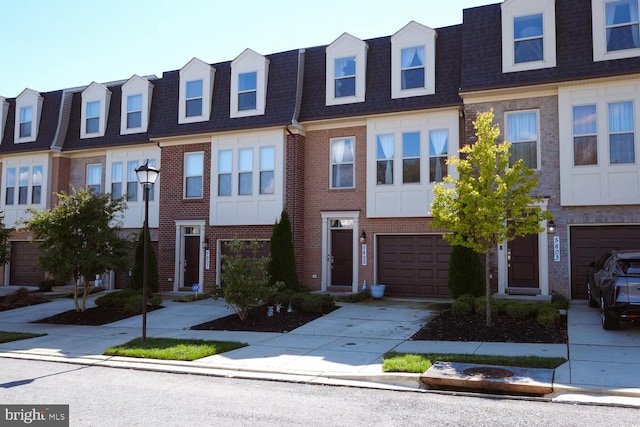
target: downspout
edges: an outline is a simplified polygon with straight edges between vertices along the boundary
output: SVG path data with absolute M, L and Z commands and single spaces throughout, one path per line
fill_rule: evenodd
M 292 186 L 291 189 L 291 199 L 290 203 L 291 209 L 290 216 L 292 227 L 292 231 L 296 229 L 295 224 L 296 219 L 295 212 L 296 166 L 296 151 L 295 137 L 289 126 L 292 126 L 297 129 L 301 129 L 302 128 L 298 120 L 301 106 L 303 89 L 305 56 L 305 49 L 299 49 L 298 54 L 298 63 L 295 101 L 293 114 L 291 120 L 291 124 L 286 125 L 286 130 L 292 138 L 291 157 L 290 173 Z

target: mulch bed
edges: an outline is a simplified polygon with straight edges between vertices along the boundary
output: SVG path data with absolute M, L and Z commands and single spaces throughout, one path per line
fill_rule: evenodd
M 5 296 L 0 298 L 0 311 L 4 311 L 13 309 L 49 302 L 49 301 L 45 296 L 40 293 L 29 292 L 25 291 L 26 292 L 18 292 L 11 294 Z
M 120 309 L 97 307 L 93 307 L 79 312 L 75 310 L 71 310 L 32 322 L 34 323 L 57 324 L 78 325 L 97 326 L 106 324 L 121 320 L 141 314 L 142 313 L 128 311 Z M 153 311 L 163 307 L 149 307 L 147 312 Z
M 274 316 L 268 317 L 266 306 L 260 306 L 250 310 L 248 318 L 244 321 L 240 320 L 238 315 L 234 314 L 190 327 L 194 330 L 242 331 L 263 332 L 288 332 L 322 316 L 324 314 L 305 312 L 296 310 L 288 314 L 284 306 L 280 313 L 274 312 Z
M 541 343 L 567 343 L 567 332 L 566 317 L 562 317 L 558 324 L 551 328 L 545 328 L 538 324 L 535 318 L 517 319 L 502 315 L 492 315 L 492 327 L 486 327 L 486 320 L 484 315 L 453 316 L 450 310 L 446 310 L 435 317 L 410 339 L 415 340 L 454 341 L 468 342 L 470 341 L 487 342 Z

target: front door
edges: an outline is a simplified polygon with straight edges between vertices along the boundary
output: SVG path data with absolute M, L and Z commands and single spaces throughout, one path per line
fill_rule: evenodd
M 539 288 L 538 243 L 538 234 L 532 234 L 517 238 L 508 244 L 507 260 L 508 270 L 508 287 L 519 288 Z
M 334 286 L 352 286 L 353 280 L 353 229 L 335 229 L 331 231 L 331 237 L 330 274 L 331 280 L 330 284 Z
M 199 272 L 200 268 L 199 264 L 200 254 L 200 236 L 184 236 L 184 269 L 183 284 L 182 286 L 191 288 L 192 285 L 199 283 Z

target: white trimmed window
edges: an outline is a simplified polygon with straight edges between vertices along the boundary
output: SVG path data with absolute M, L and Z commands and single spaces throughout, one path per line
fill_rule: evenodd
M 207 121 L 210 120 L 215 71 L 215 68 L 194 57 L 190 62 L 185 65 L 179 72 L 180 76 L 178 119 L 179 124 Z
M 32 204 L 37 205 L 41 204 L 41 200 L 43 180 L 43 166 L 37 165 L 31 167 L 25 166 L 17 168 L 13 167 L 7 169 L 5 177 L 6 182 L 5 187 L 5 197 L 4 204 L 8 206 L 17 204 L 22 205 Z
M 267 132 L 247 133 L 212 138 L 211 167 L 210 225 L 247 225 L 272 224 L 281 212 L 284 201 L 284 142 L 286 137 L 281 130 Z
M 504 73 L 555 67 L 556 65 L 555 0 L 506 0 L 501 4 L 502 12 L 502 46 L 503 68 Z
M 250 49 L 245 49 L 239 56 L 232 61 L 231 68 L 230 118 L 234 118 L 261 115 L 265 114 L 269 63 L 268 59 Z
M 354 175 L 354 138 L 340 138 L 331 140 L 331 188 L 335 189 L 342 188 L 355 188 Z
M 101 137 L 105 135 L 108 113 L 110 104 L 111 92 L 107 87 L 93 81 L 82 93 L 81 125 L 80 132 L 81 139 L 97 137 Z
M 378 135 L 376 141 L 377 139 L 377 185 L 392 185 L 394 182 L 394 169 L 395 145 L 394 134 L 389 134 L 387 135 Z
M 203 181 L 204 159 L 204 152 L 191 152 L 185 154 L 184 165 L 184 198 L 203 198 Z
M 41 203 L 41 198 L 43 179 L 43 166 L 32 166 L 31 189 L 31 204 L 37 205 Z
M 635 57 L 640 56 L 640 21 L 638 0 L 592 0 L 592 16 L 594 61 L 599 61 Z
M 631 164 L 635 163 L 635 145 L 634 104 L 631 100 L 621 102 L 612 102 L 608 104 L 608 120 L 609 142 L 609 160 L 610 164 Z
M 391 56 L 392 98 L 400 98 L 427 95 L 435 93 L 435 60 L 436 32 L 432 29 L 412 21 L 391 37 L 392 51 Z
M 365 42 L 345 33 L 330 45 L 326 49 L 326 105 L 336 105 L 360 102 L 364 102 L 365 98 L 366 82 L 366 62 L 368 45 Z
M 111 165 L 111 197 L 113 201 L 123 196 L 123 166 L 122 162 L 113 162 Z
M 138 188 L 140 184 L 138 183 L 137 175 L 135 171 L 139 167 L 138 161 L 127 161 L 127 200 L 135 202 L 138 201 Z
M 510 165 L 514 164 L 516 160 L 523 159 L 526 167 L 534 169 L 539 169 L 539 136 L 538 111 L 529 111 L 509 112 L 505 114 L 506 131 L 507 141 L 511 143 L 510 152 L 511 152 Z
M 572 110 L 573 148 L 573 166 L 589 166 L 598 164 L 598 150 L 597 127 L 597 108 L 595 104 L 573 106 Z
M 26 88 L 16 99 L 15 125 L 14 134 L 14 143 L 32 142 L 37 139 L 40 119 L 42 111 L 43 97 L 37 92 Z
M 443 182 L 444 177 L 448 176 L 448 167 L 447 163 L 449 142 L 449 132 L 447 129 L 429 130 L 429 160 L 430 182 Z
M 88 164 L 86 172 L 86 186 L 95 194 L 100 194 L 102 191 L 102 164 Z
M 406 132 L 402 134 L 402 168 L 403 184 L 412 183 L 420 183 L 421 178 L 420 175 L 420 155 L 421 157 L 420 148 L 420 132 Z
M 16 167 L 6 168 L 5 185 L 5 205 L 15 205 L 16 180 Z
M 142 133 L 147 131 L 148 127 L 151 104 L 154 85 L 145 78 L 134 75 L 122 86 L 121 115 L 121 124 L 120 131 L 121 135 L 127 134 Z

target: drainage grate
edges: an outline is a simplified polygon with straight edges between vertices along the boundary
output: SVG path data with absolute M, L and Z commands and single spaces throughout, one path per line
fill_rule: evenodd
M 463 370 L 463 374 L 471 376 L 479 376 L 483 378 L 493 379 L 508 378 L 514 376 L 514 372 L 506 369 L 501 368 L 489 367 L 474 367 Z

